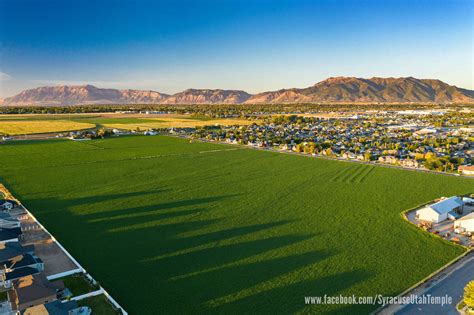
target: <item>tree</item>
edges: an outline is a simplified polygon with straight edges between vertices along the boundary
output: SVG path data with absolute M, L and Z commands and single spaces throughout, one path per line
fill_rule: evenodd
M 303 145 L 301 144 L 297 144 L 295 147 L 295 152 L 299 152 L 297 153 L 303 152 Z
M 428 160 L 432 160 L 436 159 L 436 154 L 432 152 L 429 152 L 425 154 L 425 159 Z
M 370 161 L 372 158 L 372 154 L 370 152 L 366 151 L 364 154 L 364 160 L 366 161 Z
M 464 303 L 470 308 L 474 308 L 474 280 L 473 280 L 469 282 L 464 289 Z
M 419 161 L 421 160 L 425 160 L 424 155 L 425 154 L 420 153 L 416 153 L 415 156 L 415 160 Z
M 104 128 L 99 128 L 97 131 L 97 137 L 102 138 L 109 136 L 109 132 Z

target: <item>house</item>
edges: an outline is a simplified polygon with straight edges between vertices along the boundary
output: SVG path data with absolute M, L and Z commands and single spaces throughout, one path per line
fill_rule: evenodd
M 12 281 L 20 278 L 26 276 L 36 274 L 40 272 L 44 271 L 44 265 L 42 260 L 34 255 L 30 254 L 23 254 L 25 255 L 20 255 L 8 260 L 1 265 L 0 278 L 0 284 L 7 288 L 11 287 Z
M 8 211 L 13 209 L 13 208 L 17 206 L 17 203 L 15 201 L 11 200 L 0 200 L 0 210 L 6 210 Z
M 2 268 L 2 270 L 13 270 L 26 267 L 31 267 L 42 270 L 44 269 L 44 265 L 42 260 L 35 255 L 29 253 L 25 253 L 25 254 L 14 257 L 1 264 Z
M 441 222 L 447 219 L 454 219 L 458 217 L 463 212 L 463 208 L 464 204 L 461 198 L 455 196 L 451 196 L 453 197 L 443 199 L 435 203 L 425 207 L 416 211 L 416 217 L 421 221 L 426 221 L 430 222 L 437 223 Z
M 405 159 L 400 161 L 400 165 L 407 167 L 409 167 L 418 168 L 420 165 L 417 160 L 413 159 Z
M 474 165 L 462 165 L 458 167 L 458 172 L 464 175 L 474 175 Z
M 57 300 L 58 295 L 64 288 L 64 283 L 61 281 L 49 282 L 43 274 L 37 274 L 24 277 L 13 281 L 13 289 L 8 291 L 8 300 L 11 304 L 12 310 L 20 312 L 34 306 L 45 304 Z
M 42 271 L 36 268 L 32 267 L 22 267 L 24 268 L 20 268 L 12 270 L 7 270 L 1 273 L 0 276 L 0 283 L 6 288 L 10 288 L 12 285 L 12 281 L 28 276 L 38 274 Z
M 5 228 L 0 228 L 0 243 L 4 243 L 18 241 L 19 239 L 19 237 L 22 233 L 21 228 L 13 228 L 9 229 Z
M 396 164 L 398 161 L 398 159 L 396 157 L 392 156 L 380 156 L 378 159 L 379 162 L 392 164 Z
M 354 153 L 350 152 L 346 152 L 342 154 L 342 157 L 346 159 L 356 159 L 357 156 Z
M 5 243 L 0 243 L 0 264 L 4 264 L 8 261 L 18 256 L 24 255 L 27 254 L 33 255 L 34 253 L 34 247 L 33 245 L 23 246 L 18 242 L 9 242 Z
M 145 136 L 150 135 L 148 136 L 153 136 L 158 134 L 158 132 L 152 130 L 148 130 L 144 132 L 144 134 Z
M 414 134 L 419 135 L 434 134 L 438 132 L 439 131 L 435 128 L 431 128 L 427 127 L 428 128 L 424 128 L 415 132 Z
M 473 212 L 455 221 L 454 224 L 455 231 L 458 233 L 465 233 L 463 232 L 470 233 L 474 233 L 474 212 Z
M 89 315 L 93 312 L 88 306 L 79 307 L 76 301 L 73 300 L 71 301 L 62 302 L 58 300 L 44 304 L 31 307 L 25 309 L 22 315 Z
M 7 229 L 16 228 L 20 228 L 20 222 L 17 218 L 13 218 L 9 213 L 5 212 L 0 212 L 0 228 L 9 228 Z

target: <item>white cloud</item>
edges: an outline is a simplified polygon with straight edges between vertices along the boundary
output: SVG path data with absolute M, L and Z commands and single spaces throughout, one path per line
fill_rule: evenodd
M 12 77 L 6 73 L 2 72 L 0 72 L 0 81 L 6 81 L 12 79 Z

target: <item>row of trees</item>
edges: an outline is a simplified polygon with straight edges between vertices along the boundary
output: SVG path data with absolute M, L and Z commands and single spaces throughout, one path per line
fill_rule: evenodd
M 243 117 L 258 114 L 272 114 L 277 113 L 296 114 L 316 112 L 334 112 L 377 110 L 394 110 L 392 111 L 411 109 L 433 109 L 433 105 L 421 104 L 331 104 L 324 103 L 318 104 L 297 103 L 293 104 L 173 104 L 169 105 L 163 104 L 107 104 L 85 105 L 63 106 L 4 106 L 0 107 L 0 114 L 23 114 L 27 113 L 40 114 L 86 113 L 124 111 L 130 110 L 135 111 L 162 111 L 178 113 L 195 113 L 212 117 L 216 117 L 239 116 Z M 450 115 L 448 122 L 455 122 L 464 113 L 457 112 Z M 440 108 L 459 107 L 464 105 L 445 105 L 447 106 L 436 105 Z

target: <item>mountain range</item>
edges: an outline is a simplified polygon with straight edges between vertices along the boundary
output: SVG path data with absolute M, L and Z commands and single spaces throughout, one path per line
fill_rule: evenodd
M 306 88 L 293 88 L 264 92 L 252 95 L 241 90 L 201 89 L 190 89 L 171 95 L 149 90 L 122 90 L 98 88 L 92 85 L 70 86 L 65 85 L 42 87 L 25 90 L 14 96 L 5 98 L 1 103 L 8 106 L 37 105 L 51 106 L 58 105 L 103 104 L 263 104 L 286 103 L 474 103 L 474 91 L 460 88 L 443 82 L 439 80 L 427 79 L 417 79 L 412 77 L 400 78 L 382 78 L 376 77 L 368 79 L 352 77 L 332 77 Z

